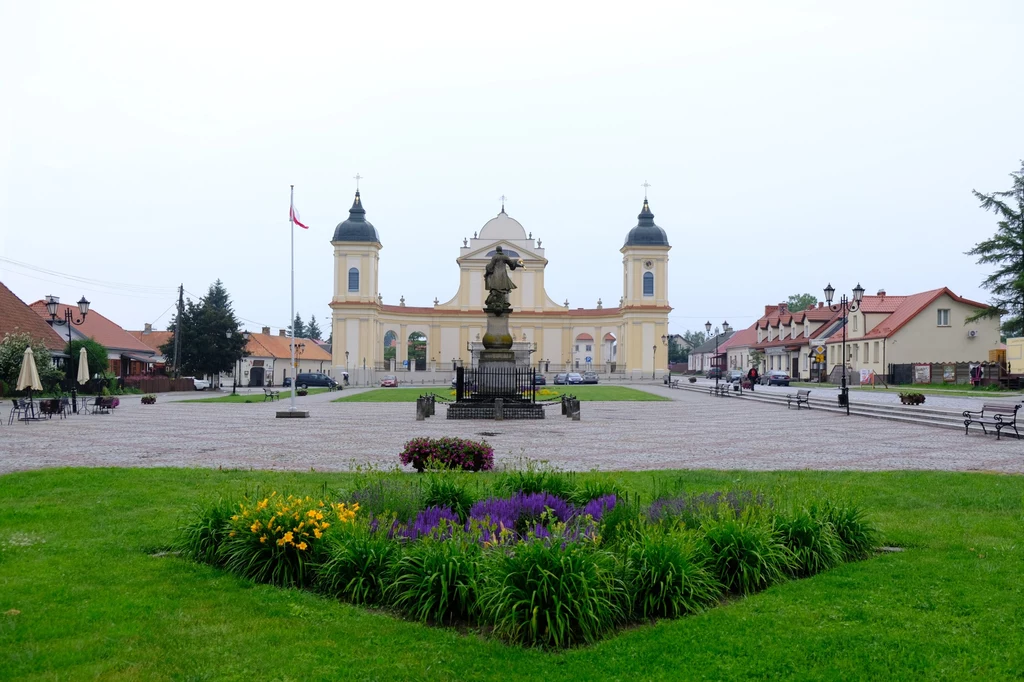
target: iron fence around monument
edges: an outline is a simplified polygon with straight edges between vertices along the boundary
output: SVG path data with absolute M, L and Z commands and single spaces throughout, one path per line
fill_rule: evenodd
M 536 399 L 536 369 L 523 367 L 477 368 L 457 367 L 456 372 L 456 401 L 490 401 L 496 398 L 533 403 Z

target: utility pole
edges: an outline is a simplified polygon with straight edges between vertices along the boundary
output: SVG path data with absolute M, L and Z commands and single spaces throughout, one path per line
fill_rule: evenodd
M 177 309 L 177 313 L 175 326 L 174 363 L 174 377 L 178 378 L 180 374 L 180 354 L 181 332 L 181 321 L 183 310 L 183 283 L 179 287 L 179 297 Z

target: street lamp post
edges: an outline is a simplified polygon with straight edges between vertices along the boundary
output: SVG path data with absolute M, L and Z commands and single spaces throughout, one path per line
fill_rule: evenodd
M 652 346 L 652 380 L 656 380 L 656 352 L 657 348 L 656 344 Z
M 718 370 L 715 374 L 715 381 L 716 391 L 718 390 L 719 380 L 721 373 L 721 366 L 719 363 L 719 344 L 721 336 L 717 329 L 715 335 L 716 347 L 714 359 L 715 365 Z M 728 334 L 730 330 L 728 321 L 723 321 L 722 328 L 722 333 Z M 707 321 L 705 327 L 708 334 L 711 334 L 712 325 L 711 321 Z
M 671 355 L 670 336 L 666 335 L 662 335 L 661 339 L 663 344 L 667 349 L 667 356 L 668 378 L 667 384 L 671 387 Z
M 839 302 L 833 305 L 834 287 L 829 283 L 824 290 L 826 302 L 830 310 L 842 313 L 842 341 L 841 362 L 842 366 L 841 385 L 839 400 L 840 405 L 846 407 L 846 415 L 850 415 L 849 398 L 849 389 L 847 383 L 846 365 L 847 359 L 846 348 L 848 313 L 859 311 L 865 289 L 858 283 L 852 292 L 853 296 L 851 301 L 845 294 L 841 295 Z
M 241 372 L 241 360 L 245 351 L 244 346 L 242 351 L 239 355 L 236 362 L 236 371 L 233 378 L 233 383 L 232 396 L 237 395 L 238 377 Z M 236 332 L 231 330 L 225 332 L 226 338 L 231 339 Z M 242 334 L 244 340 L 248 342 L 250 336 L 249 332 L 245 331 Z
M 89 310 L 90 302 L 83 296 L 78 302 L 78 308 L 82 318 L 76 321 L 70 305 L 64 311 L 64 320 L 58 319 L 59 296 L 46 295 L 45 304 L 53 325 L 66 325 L 68 332 L 69 367 L 72 361 L 70 346 L 72 339 L 72 326 L 81 326 Z M 71 379 L 72 411 L 77 414 L 77 393 L 76 389 L 77 377 Z

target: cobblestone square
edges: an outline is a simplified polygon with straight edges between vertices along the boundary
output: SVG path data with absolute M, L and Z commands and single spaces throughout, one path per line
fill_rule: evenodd
M 126 396 L 111 415 L 80 415 L 43 422 L 0 426 L 0 472 L 67 466 L 172 466 L 334 471 L 349 469 L 356 464 L 394 465 L 404 442 L 413 437 L 449 435 L 486 440 L 494 447 L 497 461 L 524 455 L 575 470 L 695 468 L 770 470 L 917 470 L 1024 472 L 1024 444 L 1011 437 L 1000 441 L 977 434 L 805 410 L 796 411 L 750 401 L 714 399 L 697 393 L 649 388 L 674 399 L 668 402 L 584 402 L 581 422 L 567 420 L 553 407 L 542 421 L 448 421 L 440 404 L 436 416 L 417 423 L 412 403 L 332 403 L 337 394 L 320 394 L 298 399 L 297 404 L 313 413 L 310 419 L 275 419 L 275 411 L 287 408 L 287 401 L 250 404 L 203 404 L 176 402 L 187 395 L 161 396 L 156 405 L 142 406 L 137 396 Z

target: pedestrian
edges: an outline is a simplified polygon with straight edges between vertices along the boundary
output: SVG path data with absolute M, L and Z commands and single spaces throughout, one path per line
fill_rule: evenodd
M 757 368 L 752 366 L 748 372 L 747 377 L 750 383 L 750 390 L 753 391 L 754 387 L 758 380 L 759 374 Z
M 980 386 L 982 375 L 982 368 L 980 364 L 971 368 L 970 373 L 971 380 L 972 386 L 976 387 Z

